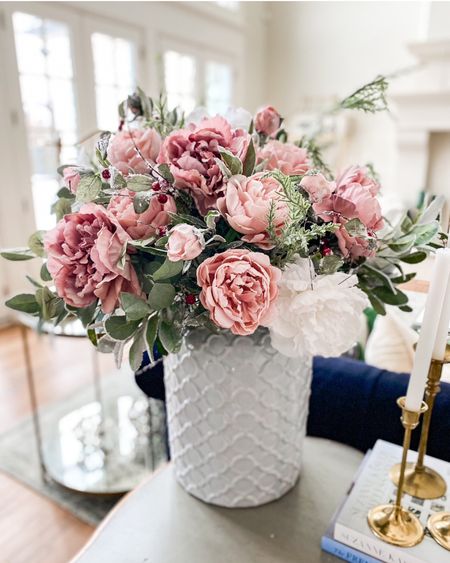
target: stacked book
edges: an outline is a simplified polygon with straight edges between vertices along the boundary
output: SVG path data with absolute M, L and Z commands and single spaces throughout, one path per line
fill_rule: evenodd
M 381 561 L 388 563 L 450 563 L 450 553 L 437 544 L 425 529 L 425 539 L 418 545 L 411 548 L 401 548 L 385 543 L 373 534 L 367 523 L 367 513 L 375 506 L 395 501 L 396 488 L 389 478 L 389 469 L 401 460 L 402 447 L 378 439 L 373 449 L 367 453 L 345 500 L 336 513 L 330 526 L 322 541 L 322 549 L 344 560 L 356 563 L 373 563 Z M 404 494 L 403 499 L 403 506 L 417 516 L 425 527 L 429 516 L 441 511 L 450 511 L 450 503 L 446 496 L 432 500 L 424 500 Z M 438 471 L 447 483 L 448 491 L 450 491 L 450 464 L 426 455 L 426 465 Z M 409 452 L 409 460 L 414 461 L 417 456 L 417 452 Z

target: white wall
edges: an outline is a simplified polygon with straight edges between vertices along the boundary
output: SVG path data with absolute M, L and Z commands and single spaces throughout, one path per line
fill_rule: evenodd
M 268 33 L 269 49 L 269 76 L 267 96 L 286 115 L 292 119 L 306 105 L 325 106 L 336 97 L 341 98 L 379 74 L 389 74 L 412 64 L 414 60 L 408 52 L 407 44 L 424 38 L 424 31 L 427 27 L 429 2 L 280 2 L 271 4 L 271 15 Z M 345 152 L 338 155 L 338 165 L 342 166 L 352 161 L 362 163 L 372 161 L 382 177 L 386 192 L 394 191 L 396 139 L 395 115 L 363 115 L 349 112 L 350 124 L 353 137 Z

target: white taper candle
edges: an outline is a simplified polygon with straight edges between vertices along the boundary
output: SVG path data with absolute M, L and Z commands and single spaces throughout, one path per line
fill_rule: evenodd
M 450 322 L 450 279 L 449 279 L 443 305 L 437 330 L 436 337 L 432 354 L 432 358 L 439 360 L 443 360 L 445 356 L 445 352 L 448 339 L 449 326 Z
M 446 294 L 450 273 L 450 248 L 436 250 L 435 257 L 435 261 L 433 273 L 426 302 L 425 310 L 418 343 L 415 354 L 414 363 L 409 382 L 406 396 L 405 407 L 409 410 L 419 412 L 424 393 L 425 386 L 441 314 L 444 307 L 444 301 Z

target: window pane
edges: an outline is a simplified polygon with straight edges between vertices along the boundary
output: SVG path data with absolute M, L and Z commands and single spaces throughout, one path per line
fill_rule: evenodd
M 94 62 L 94 66 L 96 93 L 97 124 L 100 129 L 111 130 L 117 128 L 118 120 L 118 104 L 134 91 L 136 84 L 136 70 L 135 57 L 136 47 L 133 42 L 123 39 L 99 33 L 93 33 L 91 39 Z
M 191 56 L 179 53 L 175 51 L 167 51 L 164 55 L 164 80 L 169 109 L 173 109 L 176 105 L 187 113 L 193 110 L 196 104 L 195 95 L 196 66 L 195 59 Z
M 212 114 L 225 112 L 230 106 L 232 99 L 232 69 L 230 65 L 211 61 L 206 64 L 206 106 L 209 112 Z
M 59 185 L 56 169 L 60 164 L 72 162 L 76 159 L 76 150 L 74 146 L 77 134 L 76 110 L 72 77 L 72 60 L 69 28 L 64 23 L 40 18 L 16 11 L 13 15 L 13 22 L 18 63 L 22 101 L 25 117 L 32 173 L 31 179 L 36 222 L 39 229 L 47 229 L 53 226 L 55 219 L 49 211 Z

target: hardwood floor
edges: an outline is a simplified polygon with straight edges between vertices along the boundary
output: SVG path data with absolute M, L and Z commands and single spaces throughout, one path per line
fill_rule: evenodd
M 7 475 L 0 473 L 0 563 L 66 563 L 84 545 L 94 529 L 53 503 Z M 29 331 L 29 339 L 35 377 L 37 397 L 40 405 L 60 400 L 77 389 L 92 382 L 91 344 L 85 339 L 41 336 Z M 12 427 L 31 412 L 27 386 L 21 335 L 18 326 L 0 330 L 0 433 Z M 107 374 L 113 372 L 113 358 L 109 355 L 100 355 L 101 374 Z

